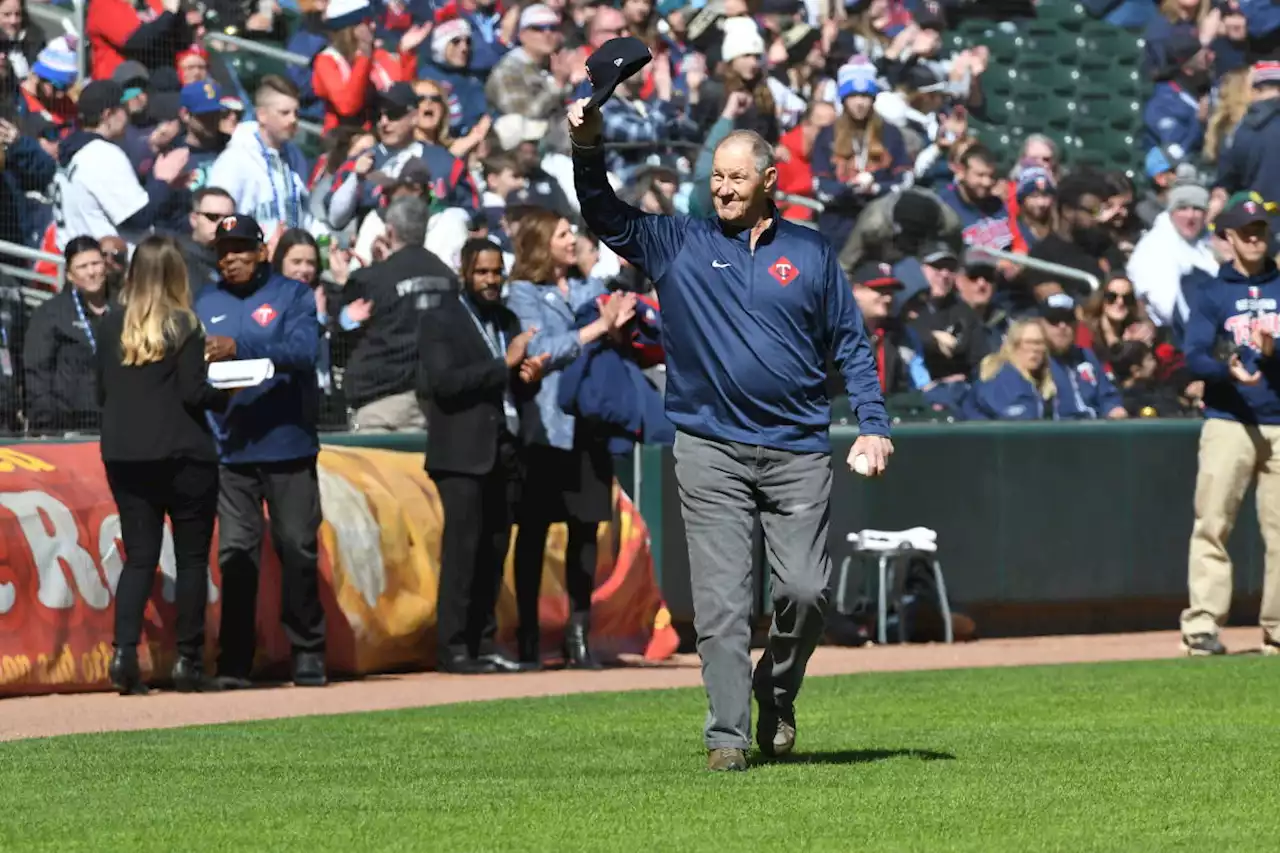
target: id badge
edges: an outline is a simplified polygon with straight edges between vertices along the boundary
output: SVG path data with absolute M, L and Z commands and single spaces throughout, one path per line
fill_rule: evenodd
M 10 351 L 8 347 L 2 347 L 0 350 L 0 373 L 7 378 L 11 378 L 14 374 L 12 361 Z

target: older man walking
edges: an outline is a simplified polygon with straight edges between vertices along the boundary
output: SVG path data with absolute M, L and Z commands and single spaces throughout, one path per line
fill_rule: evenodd
M 715 218 L 694 219 L 646 214 L 619 201 L 607 181 L 599 109 L 584 98 L 569 109 L 576 191 L 591 232 L 655 282 L 663 308 L 667 377 L 666 409 L 678 432 L 674 453 L 689 551 L 698 646 L 710 706 L 704 733 L 710 771 L 746 770 L 753 691 L 759 705 L 756 741 L 766 756 L 790 753 L 795 741 L 795 701 L 808 660 L 822 633 L 822 610 L 829 573 L 830 407 L 823 385 L 829 357 L 841 371 L 862 432 L 848 456 L 850 466 L 875 477 L 884 471 L 892 446 L 876 368 L 856 305 L 832 247 L 815 232 L 782 220 L 769 197 L 778 179 L 770 146 L 755 132 L 733 132 L 716 149 L 711 184 Z M 751 534 L 756 517 L 762 525 L 773 582 L 774 618 L 767 648 L 753 676 L 749 654 L 751 598 Z M 599 101 L 602 80 L 593 77 Z

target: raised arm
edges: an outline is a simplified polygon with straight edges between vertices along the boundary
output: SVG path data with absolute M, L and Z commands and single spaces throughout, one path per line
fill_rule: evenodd
M 570 130 L 573 143 L 574 181 L 581 212 L 590 230 L 615 252 L 643 271 L 658 284 L 682 247 L 686 229 L 684 223 L 678 218 L 644 213 L 618 199 L 608 181 L 603 142 L 603 122 L 598 108 L 583 112 L 587 99 L 582 99 L 569 107 Z

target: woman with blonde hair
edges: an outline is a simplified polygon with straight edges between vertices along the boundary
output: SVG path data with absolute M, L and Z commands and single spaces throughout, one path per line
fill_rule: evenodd
M 1206 126 L 1205 139 L 1202 151 L 1204 160 L 1209 163 L 1216 163 L 1220 154 L 1229 146 L 1231 139 L 1253 100 L 1250 69 L 1246 68 L 1229 72 L 1223 76 L 1217 87 L 1215 101 Z
M 218 459 L 205 411 L 226 409 L 228 396 L 207 384 L 203 330 L 191 308 L 187 268 L 176 240 L 152 235 L 136 248 L 119 299 L 120 309 L 105 315 L 96 356 L 97 394 L 102 413 L 100 449 L 109 485 L 118 508 L 125 556 L 116 592 L 113 653 L 109 671 L 111 682 L 122 695 L 147 693 L 136 654 L 163 540 L 165 515 L 172 521 L 176 569 L 176 627 L 178 656 L 171 675 L 176 688 L 185 692 L 203 689 L 204 630 L 209 556 L 218 496 Z
M 965 417 L 971 420 L 1029 420 L 1058 419 L 1058 394 L 1052 377 L 1047 354 L 1047 341 L 1041 319 L 1029 319 L 1013 323 L 1000 350 L 985 357 L 980 363 L 978 380 L 971 389 L 963 405 Z
M 591 602 L 597 558 L 597 533 L 599 524 L 612 518 L 613 461 L 604 442 L 593 437 L 560 408 L 558 400 L 560 372 L 577 358 L 584 348 L 634 317 L 634 299 L 612 298 L 603 305 L 600 318 L 580 328 L 574 318 L 578 311 L 606 294 L 599 281 L 569 279 L 569 270 L 576 265 L 576 237 L 567 219 L 541 208 L 521 218 L 506 306 L 518 316 L 524 331 L 535 331 L 526 350 L 529 358 L 541 361 L 545 372 L 535 400 L 540 423 L 520 431 L 531 438 L 524 451 L 525 477 L 517 518 L 518 528 L 514 559 L 515 589 L 519 623 L 517 634 L 520 662 L 530 669 L 540 666 L 539 596 L 548 529 L 552 523 L 565 522 L 567 529 L 564 563 L 565 586 L 569 601 L 569 621 L 565 638 L 565 660 L 570 668 L 599 668 L 588 647 Z

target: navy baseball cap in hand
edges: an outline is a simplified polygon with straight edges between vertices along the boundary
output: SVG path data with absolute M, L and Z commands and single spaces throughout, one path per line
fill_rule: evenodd
M 598 108 L 610 98 L 618 85 L 638 72 L 651 61 L 652 57 L 646 45 L 638 39 L 630 36 L 611 39 L 594 52 L 587 61 L 587 73 L 594 89 L 586 109 Z
M 217 226 L 214 240 L 215 244 L 225 241 L 240 241 L 260 244 L 264 242 L 263 232 L 256 220 L 249 216 L 238 214 L 233 214 L 222 219 Z

